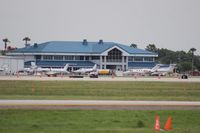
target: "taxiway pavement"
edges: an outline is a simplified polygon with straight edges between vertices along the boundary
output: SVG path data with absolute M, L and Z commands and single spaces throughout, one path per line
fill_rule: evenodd
M 177 77 L 118 77 L 104 76 L 97 78 L 91 78 L 87 77 L 81 78 L 70 78 L 67 76 L 55 77 L 37 76 L 0 76 L 0 80 L 27 80 L 50 81 L 141 81 L 158 82 L 200 82 L 200 77 L 195 78 L 195 77 L 190 78 L 186 79 L 182 79 Z
M 71 108 L 84 109 L 120 109 L 139 110 L 170 110 L 168 109 L 177 110 L 200 110 L 200 102 L 196 101 L 130 101 L 112 100 L 0 100 L 0 108 L 23 108 L 42 109 L 67 109 Z

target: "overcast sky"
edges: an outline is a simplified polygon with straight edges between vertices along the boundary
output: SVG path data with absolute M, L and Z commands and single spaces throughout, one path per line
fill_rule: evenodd
M 149 44 L 154 44 L 159 48 L 167 48 L 173 50 L 183 50 L 188 51 L 191 47 L 195 47 L 197 49 L 196 54 L 200 55 L 200 0 L 0 0 L 0 39 L 7 38 L 11 41 L 11 46 L 24 47 L 23 37 L 28 36 L 31 38 L 31 43 L 40 43 L 48 41 L 81 41 L 86 38 L 89 41 L 96 41 L 100 40 L 116 42 L 128 45 L 132 43 L 137 44 L 139 48 L 144 48 Z M 3 42 L 1 41 L 0 49 L 3 49 Z

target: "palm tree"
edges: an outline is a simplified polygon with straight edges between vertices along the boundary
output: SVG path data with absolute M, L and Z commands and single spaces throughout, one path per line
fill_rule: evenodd
M 194 48 L 192 48 L 188 51 L 191 53 L 192 53 L 192 73 L 193 75 L 194 63 L 194 52 L 198 49 Z
M 4 46 L 5 50 L 7 49 L 7 43 L 10 42 L 7 38 L 2 39 L 2 40 L 4 43 L 5 48 Z
M 130 47 L 137 48 L 137 44 L 133 44 L 133 42 L 130 46 Z
M 146 50 L 149 51 L 153 52 L 157 52 L 158 49 L 156 48 L 155 44 L 148 44 L 150 45 L 146 46 Z
M 22 39 L 24 40 L 22 41 L 25 41 L 25 45 L 27 45 L 27 42 L 32 40 L 28 37 L 26 37 Z
M 194 52 L 198 49 L 194 48 L 192 48 L 189 50 L 192 54 L 193 56 L 194 54 Z

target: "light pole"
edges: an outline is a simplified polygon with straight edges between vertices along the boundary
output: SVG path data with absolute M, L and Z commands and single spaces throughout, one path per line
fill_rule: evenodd
M 194 54 L 192 54 L 192 76 L 193 76 L 194 64 L 194 56 L 193 58 Z
M 194 63 L 194 52 L 197 50 L 195 48 L 191 48 L 190 50 L 192 53 L 192 77 L 193 75 Z

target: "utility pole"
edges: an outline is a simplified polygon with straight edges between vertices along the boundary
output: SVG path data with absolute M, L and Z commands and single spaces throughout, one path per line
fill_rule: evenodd
M 192 75 L 193 77 L 194 64 L 194 52 L 197 50 L 195 48 L 191 48 L 190 50 L 192 54 Z

